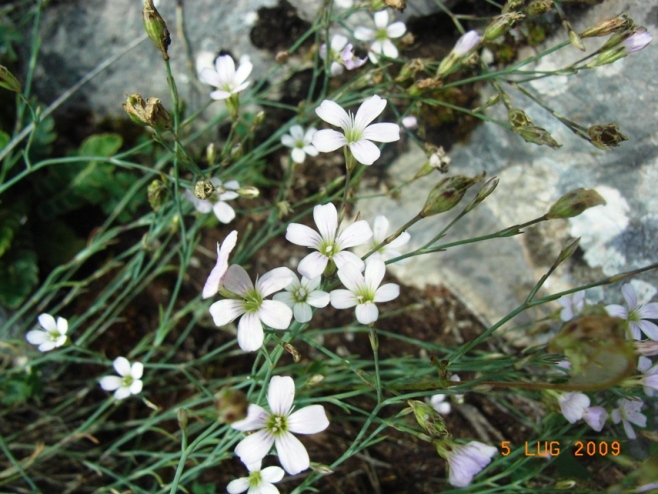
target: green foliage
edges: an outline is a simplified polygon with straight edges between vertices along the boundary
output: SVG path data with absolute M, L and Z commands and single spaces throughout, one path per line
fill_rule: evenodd
M 39 380 L 34 372 L 26 373 L 19 373 L 5 374 L 0 376 L 0 403 L 4 406 L 13 406 L 25 402 L 30 398 L 39 394 L 41 386 Z
M 196 482 L 192 485 L 192 493 L 195 494 L 215 494 L 216 490 L 215 485 L 211 484 L 200 484 Z
M 9 251 L 4 255 L 0 261 L 0 281 L 0 303 L 5 306 L 14 309 L 20 306 L 39 281 L 38 275 L 37 256 L 35 252 L 30 248 L 28 243 L 19 241 L 23 239 L 18 238 Z M 26 231 L 22 228 L 21 233 Z
M 10 247 L 13 239 L 20 226 L 20 219 L 22 214 L 18 212 L 6 209 L 0 211 L 0 256 L 1 258 Z

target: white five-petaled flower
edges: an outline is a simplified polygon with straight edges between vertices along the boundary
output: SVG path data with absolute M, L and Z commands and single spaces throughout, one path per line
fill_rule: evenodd
M 340 34 L 335 34 L 331 39 L 329 46 L 329 51 L 327 54 L 327 44 L 325 43 L 321 45 L 319 52 L 320 57 L 324 60 L 330 60 L 330 72 L 331 76 L 338 76 L 344 72 L 344 64 L 339 63 L 338 59 L 341 55 L 341 53 L 348 43 L 348 39 L 344 36 Z
M 213 303 L 209 309 L 215 324 L 219 327 L 223 326 L 242 316 L 239 322 L 237 340 L 241 349 L 245 351 L 256 351 L 262 346 L 264 338 L 263 323 L 274 329 L 284 330 L 289 327 L 293 314 L 291 309 L 282 302 L 271 300 L 265 300 L 266 297 L 288 286 L 293 278 L 293 273 L 286 267 L 275 268 L 256 280 L 255 287 L 244 268 L 238 265 L 230 265 L 223 279 L 223 287 L 240 298 L 234 299 L 226 299 Z
M 380 286 L 385 274 L 385 263 L 379 259 L 372 259 L 367 262 L 364 275 L 356 265 L 348 262 L 338 269 L 338 276 L 347 289 L 341 289 L 333 290 L 330 294 L 331 304 L 334 308 L 341 309 L 356 307 L 355 313 L 359 323 L 366 325 L 374 322 L 378 319 L 379 313 L 376 303 L 387 302 L 399 297 L 400 288 L 397 284 L 391 283 Z
M 28 342 L 34 345 L 38 345 L 38 351 L 45 352 L 52 350 L 65 344 L 67 339 L 68 321 L 64 318 L 58 316 L 57 320 L 51 315 L 43 312 L 37 319 L 42 329 L 35 329 L 30 331 L 25 335 Z
M 318 433 L 326 429 L 329 424 L 323 405 L 312 405 L 293 412 L 293 404 L 295 392 L 295 385 L 292 378 L 285 376 L 274 376 L 270 381 L 267 400 L 270 408 L 270 412 L 255 404 L 249 404 L 246 419 L 231 424 L 232 428 L 241 431 L 256 431 L 242 440 L 235 448 L 235 454 L 246 464 L 251 464 L 261 460 L 270 450 L 274 444 L 282 467 L 292 476 L 309 468 L 310 460 L 305 447 L 293 434 L 313 434 Z
M 130 363 L 125 357 L 118 357 L 113 362 L 114 367 L 119 376 L 107 376 L 100 379 L 100 386 L 107 391 L 114 391 L 114 399 L 121 400 L 127 398 L 132 394 L 134 395 L 138 394 L 142 391 L 143 385 L 141 380 L 143 373 L 143 364 L 139 362 Z
M 658 303 L 639 304 L 634 288 L 629 284 L 624 284 L 621 289 L 624 298 L 628 306 L 628 308 L 616 304 L 612 304 L 605 307 L 608 314 L 613 317 L 617 317 L 628 321 L 629 328 L 632 338 L 636 340 L 641 339 L 641 332 L 645 333 L 651 340 L 658 340 L 658 326 L 646 319 L 658 319 Z
M 279 467 L 274 466 L 265 468 L 261 470 L 261 466 L 262 462 L 260 460 L 246 466 L 250 473 L 248 477 L 244 477 L 233 480 L 227 486 L 227 492 L 230 494 L 239 494 L 248 490 L 248 494 L 278 494 L 279 490 L 272 484 L 279 482 L 284 477 L 284 471 Z
M 218 293 L 222 285 L 224 276 L 228 268 L 228 258 L 230 253 L 236 245 L 237 239 L 237 231 L 234 230 L 226 237 L 221 245 L 217 243 L 217 261 L 215 266 L 212 270 L 204 286 L 202 293 L 202 298 L 206 299 L 211 297 Z
M 378 258 L 387 261 L 396 257 L 400 257 L 401 253 L 397 249 L 407 244 L 410 239 L 410 234 L 405 231 L 400 234 L 397 238 L 382 247 L 376 252 L 372 254 L 371 258 Z M 387 238 L 389 227 L 389 220 L 384 216 L 379 215 L 375 219 L 373 225 L 373 236 L 370 248 L 372 249 L 378 246 Z
M 208 199 L 199 199 L 191 192 L 187 190 L 184 191 L 184 197 L 191 201 L 198 212 L 206 214 L 212 211 L 220 222 L 226 224 L 230 222 L 235 218 L 236 214 L 234 210 L 226 201 L 236 199 L 240 195 L 236 192 L 240 187 L 239 183 L 234 180 L 229 181 L 223 184 L 219 178 L 214 177 L 209 180 L 216 188 L 225 190 L 219 194 L 215 193 Z
M 600 406 L 595 406 L 586 408 L 584 412 L 582 417 L 585 422 L 593 429 L 598 432 L 602 430 L 608 418 L 608 414 L 604 408 Z
M 448 461 L 449 479 L 449 483 L 454 486 L 459 487 L 467 487 L 472 481 L 474 476 L 487 466 L 491 462 L 491 458 L 497 453 L 497 448 L 485 444 L 477 441 L 472 441 L 465 445 L 454 444 L 450 445 L 446 444 L 440 445 L 437 448 L 438 454 Z
M 352 252 L 345 251 L 345 249 L 364 244 L 373 235 L 368 223 L 364 220 L 357 221 L 342 231 L 338 230 L 338 214 L 336 208 L 331 202 L 327 204 L 315 206 L 313 214 L 319 233 L 305 225 L 294 223 L 287 225 L 286 239 L 294 244 L 312 248 L 318 251 L 306 256 L 299 264 L 298 271 L 308 279 L 314 279 L 322 274 L 331 259 L 338 268 L 351 261 L 362 269 L 364 265 L 363 261 Z
M 397 124 L 389 123 L 370 123 L 382 113 L 387 101 L 375 95 L 362 102 L 355 116 L 347 113 L 339 104 L 329 100 L 324 100 L 316 110 L 316 114 L 323 120 L 342 129 L 343 133 L 330 129 L 323 129 L 314 134 L 312 142 L 316 149 L 321 152 L 331 152 L 346 145 L 356 160 L 365 165 L 371 165 L 381 154 L 378 148 L 372 141 L 379 142 L 393 142 L 399 140 L 400 129 Z
M 281 143 L 287 147 L 292 148 L 291 156 L 293 161 L 296 163 L 303 163 L 307 154 L 310 156 L 314 157 L 318 155 L 318 150 L 312 145 L 312 138 L 316 131 L 315 127 L 311 127 L 305 132 L 301 126 L 297 125 L 293 125 L 290 129 L 290 134 L 284 134 L 281 138 Z
M 640 400 L 630 400 L 622 398 L 618 400 L 618 408 L 612 410 L 611 415 L 612 421 L 616 424 L 622 422 L 626 434 L 629 439 L 636 439 L 637 436 L 631 425 L 631 423 L 643 428 L 646 427 L 647 419 L 639 410 L 643 407 L 644 403 Z
M 582 311 L 585 305 L 585 291 L 581 291 L 559 298 L 558 302 L 562 307 L 560 314 L 560 319 L 564 322 L 569 321 Z
M 646 357 L 640 355 L 637 368 L 643 374 L 640 379 L 640 383 L 644 388 L 645 394 L 648 396 L 654 396 L 658 390 L 658 364 L 652 366 L 652 361 Z
M 558 402 L 562 413 L 569 423 L 573 424 L 579 420 L 582 419 L 586 409 L 590 406 L 590 398 L 585 394 L 578 392 L 567 392 L 559 395 Z
M 285 292 L 278 293 L 273 296 L 274 300 L 282 302 L 292 308 L 295 320 L 300 323 L 306 323 L 310 321 L 313 314 L 312 307 L 321 308 L 325 307 L 329 304 L 330 298 L 329 293 L 316 289 L 321 283 L 321 277 L 319 276 L 310 280 L 302 276 L 301 282 L 293 272 L 293 281 L 285 288 Z
M 211 98 L 215 100 L 224 100 L 245 89 L 250 83 L 246 80 L 251 73 L 253 66 L 250 62 L 242 62 L 236 71 L 234 59 L 229 55 L 218 56 L 215 62 L 215 70 L 207 67 L 202 69 L 199 76 L 201 81 L 210 85 L 214 86 L 218 89 L 210 93 Z
M 357 27 L 354 33 L 354 37 L 362 41 L 371 42 L 368 56 L 373 63 L 377 63 L 379 54 L 391 58 L 396 58 L 398 55 L 398 51 L 391 39 L 399 38 L 405 34 L 406 30 L 405 24 L 401 22 L 396 22 L 389 24 L 389 16 L 387 10 L 375 12 L 374 17 L 375 29 L 363 27 Z

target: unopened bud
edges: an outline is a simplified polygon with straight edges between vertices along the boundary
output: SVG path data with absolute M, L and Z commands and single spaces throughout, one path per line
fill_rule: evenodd
M 148 200 L 153 210 L 153 211 L 157 212 L 164 202 L 168 191 L 167 188 L 161 180 L 155 178 L 149 185 L 147 190 Z
M 592 26 L 581 33 L 579 37 L 584 38 L 606 36 L 619 30 L 625 30 L 634 31 L 636 28 L 635 24 L 631 18 L 624 14 L 620 14 L 619 16 L 613 18 L 609 18 L 601 21 Z
M 266 115 L 265 111 L 261 110 L 256 113 L 254 117 L 253 123 L 254 127 L 260 126 L 265 120 L 266 116 Z
M 586 65 L 587 68 L 591 68 L 612 63 L 632 53 L 642 50 L 652 41 L 652 37 L 648 31 L 643 27 L 638 27 L 633 31 L 627 31 L 614 34 L 601 48 L 597 57 Z
M 565 194 L 552 205 L 546 216 L 547 219 L 568 218 L 577 216 L 589 208 L 607 203 L 599 193 L 592 189 L 579 188 Z
M 281 201 L 276 203 L 276 206 L 278 210 L 277 216 L 280 219 L 287 217 L 293 210 L 289 202 L 287 201 Z
M 636 351 L 638 355 L 649 357 L 650 356 L 654 356 L 658 355 L 658 341 L 648 340 L 641 341 L 634 341 Z
M 17 93 L 21 93 L 22 89 L 21 85 L 11 72 L 4 66 L 0 65 L 0 87 L 4 88 Z
M 413 179 L 417 179 L 430 173 L 435 170 L 437 170 L 442 173 L 447 173 L 451 160 L 442 147 L 437 147 L 431 144 L 427 143 L 425 145 L 425 151 L 428 157 L 428 161 L 424 163 Z
M 229 424 L 245 418 L 247 414 L 247 409 L 249 404 L 245 393 L 240 390 L 227 387 L 221 390 L 215 397 L 215 407 L 218 413 L 218 421 Z
M 188 413 L 186 409 L 184 408 L 179 408 L 177 411 L 177 419 L 179 426 L 183 431 L 186 430 L 188 423 Z
M 145 102 L 140 94 L 131 94 L 122 105 L 124 109 L 128 114 L 132 121 L 140 125 L 147 125 L 159 131 L 164 131 L 173 128 L 171 117 L 158 98 L 152 97 Z
M 231 148 L 230 153 L 230 157 L 234 160 L 241 158 L 244 152 L 243 146 L 239 143 L 238 143 Z
M 280 64 L 286 64 L 288 60 L 290 55 L 288 51 L 282 51 L 277 53 L 275 57 L 275 61 Z
M 431 190 L 424 206 L 420 213 L 421 218 L 441 213 L 449 210 L 456 206 L 461 200 L 469 188 L 478 183 L 484 178 L 485 174 L 484 172 L 472 178 L 464 176 L 449 177 L 442 180 Z
M 299 352 L 292 344 L 288 343 L 284 343 L 283 346 L 286 352 L 290 353 L 292 355 L 294 363 L 299 363 L 301 360 L 301 355 Z
M 324 464 L 319 464 L 311 461 L 310 466 L 311 470 L 321 475 L 330 475 L 334 473 L 334 471 L 328 466 Z
M 585 46 L 584 46 L 580 37 L 575 31 L 571 25 L 568 21 L 564 20 L 562 23 L 563 26 L 568 33 L 570 43 L 575 47 L 582 51 L 585 51 Z
M 436 89 L 443 87 L 443 82 L 437 79 L 431 78 L 426 78 L 421 80 L 417 81 L 408 88 L 407 91 L 411 96 L 418 96 L 422 95 L 426 91 Z
M 388 7 L 396 9 L 403 12 L 407 5 L 406 0 L 383 0 L 387 7 Z
M 619 126 L 615 122 L 602 125 L 595 125 L 588 128 L 587 133 L 590 138 L 590 142 L 595 146 L 601 149 L 609 151 L 613 147 L 618 147 L 621 142 L 629 140 L 624 134 L 619 131 Z
M 525 17 L 523 14 L 516 12 L 509 12 L 495 17 L 485 30 L 483 37 L 486 41 L 492 41 L 508 32 L 517 22 Z
M 545 129 L 535 125 L 525 112 L 519 109 L 509 109 L 509 121 L 511 125 L 512 131 L 521 136 L 525 141 L 539 145 L 547 145 L 555 149 L 561 147 L 561 146 Z
M 260 193 L 259 189 L 253 186 L 243 186 L 236 191 L 240 196 L 248 199 L 252 199 L 258 197 Z
M 549 11 L 553 8 L 553 0 L 534 0 L 527 6 L 526 11 L 528 15 L 532 16 L 536 16 L 540 15 Z
M 482 186 L 475 196 L 465 208 L 466 212 L 470 211 L 487 198 L 496 188 L 500 180 L 496 177 L 492 177 Z
M 211 195 L 215 193 L 216 189 L 214 185 L 209 180 L 205 179 L 201 179 L 195 183 L 194 190 L 194 195 L 199 199 L 204 200 L 211 196 Z
M 576 251 L 579 246 L 580 241 L 580 237 L 578 237 L 569 241 L 562 249 L 559 255 L 554 264 L 554 267 L 556 267 L 563 262 L 572 256 Z
M 502 13 L 504 14 L 513 11 L 519 10 L 523 5 L 525 1 L 526 0 L 508 0 L 506 4 L 504 6 L 501 12 Z
M 451 69 L 474 51 L 479 45 L 483 38 L 475 31 L 471 30 L 466 33 L 459 38 L 451 52 L 442 60 L 437 72 L 438 77 L 442 76 L 449 72 Z
M 162 53 L 164 60 L 169 60 L 168 52 L 168 48 L 171 42 L 170 35 L 165 22 L 155 7 L 152 0 L 144 0 L 143 17 L 143 24 L 146 32 L 156 48 Z
M 443 418 L 430 404 L 417 400 L 408 400 L 408 403 L 411 408 L 418 423 L 432 438 L 442 438 L 448 435 L 447 427 Z
M 325 379 L 325 376 L 324 376 L 320 374 L 315 374 L 309 378 L 306 383 L 307 385 L 311 386 L 315 386 L 321 382 Z
M 396 82 L 403 82 L 409 79 L 414 78 L 417 73 L 425 69 L 426 65 L 424 59 L 417 58 L 409 61 L 404 64 L 400 70 L 399 74 L 395 79 Z
M 216 158 L 216 149 L 214 143 L 211 143 L 207 145 L 206 150 L 206 160 L 209 166 L 210 166 L 214 165 Z

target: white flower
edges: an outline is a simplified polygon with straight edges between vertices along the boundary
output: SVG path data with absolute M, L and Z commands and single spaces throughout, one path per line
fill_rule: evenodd
M 210 94 L 212 99 L 219 100 L 226 99 L 243 90 L 249 85 L 249 81 L 245 81 L 251 73 L 253 66 L 250 62 L 241 63 L 236 72 L 235 63 L 232 57 L 228 55 L 218 56 L 215 62 L 215 70 L 206 67 L 201 70 L 199 77 L 201 81 L 218 88 Z
M 334 6 L 344 9 L 348 9 L 352 7 L 354 2 L 352 1 L 354 0 L 334 0 Z
M 586 408 L 584 412 L 582 417 L 585 422 L 593 429 L 598 432 L 602 430 L 608 417 L 608 414 L 604 408 L 599 406 L 595 406 Z
M 312 317 L 312 307 L 321 308 L 325 307 L 329 304 L 330 298 L 329 293 L 316 289 L 321 283 L 321 277 L 318 276 L 310 280 L 302 276 L 301 282 L 293 272 L 293 281 L 285 288 L 285 292 L 278 293 L 273 296 L 274 300 L 282 302 L 293 309 L 294 318 L 297 322 L 306 323 L 310 321 Z
M 639 400 L 630 400 L 622 398 L 618 400 L 618 408 L 612 410 L 611 415 L 612 421 L 616 424 L 622 422 L 626 434 L 629 439 L 636 439 L 637 436 L 631 425 L 631 423 L 643 428 L 646 427 L 647 418 L 639 411 L 644 405 L 643 401 Z
M 584 411 L 590 406 L 590 398 L 585 394 L 578 392 L 567 392 L 559 395 L 558 402 L 562 413 L 568 422 L 572 424 L 583 418 Z
M 385 263 L 379 259 L 370 259 L 366 265 L 364 277 L 358 266 L 348 262 L 338 269 L 338 276 L 347 289 L 340 289 L 334 290 L 330 293 L 331 305 L 338 309 L 344 309 L 356 306 L 356 317 L 360 324 L 366 325 L 375 322 L 380 314 L 375 303 L 389 302 L 399 296 L 399 285 L 391 283 L 379 286 L 385 275 Z
M 478 46 L 482 39 L 482 38 L 476 31 L 472 30 L 467 32 L 459 38 L 452 51 L 452 54 L 457 57 L 463 57 L 468 54 Z
M 234 230 L 226 237 L 221 245 L 217 242 L 217 261 L 215 266 L 212 270 L 204 286 L 202 293 L 202 298 L 206 299 L 211 297 L 218 293 L 222 285 L 223 279 L 228 267 L 228 258 L 230 253 L 236 245 L 237 239 L 237 231 Z
M 220 222 L 226 224 L 232 221 L 236 215 L 234 209 L 225 202 L 236 198 L 240 195 L 235 191 L 241 187 L 238 182 L 234 180 L 229 181 L 223 184 L 219 178 L 214 177 L 209 180 L 216 188 L 225 190 L 218 194 L 214 194 L 208 199 L 200 199 L 186 189 L 184 193 L 184 197 L 191 201 L 198 212 L 206 214 L 212 211 Z
M 322 274 L 331 259 L 339 268 L 347 262 L 352 262 L 363 269 L 364 264 L 362 260 L 354 254 L 343 249 L 365 244 L 372 235 L 372 231 L 365 220 L 358 221 L 349 226 L 343 231 L 338 230 L 338 213 L 332 202 L 325 205 L 318 205 L 314 207 L 314 217 L 319 233 L 302 224 L 292 223 L 287 226 L 286 239 L 294 244 L 315 249 L 319 252 L 314 252 L 306 256 L 299 264 L 298 271 L 308 279 L 313 279 Z
M 279 494 L 278 490 L 273 484 L 278 482 L 284 477 L 284 471 L 280 467 L 272 466 L 261 470 L 261 461 L 259 461 L 246 465 L 250 473 L 249 477 L 244 477 L 233 480 L 227 486 L 227 492 L 230 494 L 238 494 L 248 490 L 248 494 Z
M 397 249 L 407 244 L 410 239 L 410 235 L 406 231 L 401 233 L 398 237 L 388 244 L 382 247 L 376 252 L 372 254 L 371 258 L 378 258 L 386 261 L 400 256 L 401 254 Z M 379 215 L 375 219 L 373 225 L 373 237 L 371 241 L 370 249 L 373 249 L 383 242 L 388 237 L 389 223 L 388 219 L 384 216 Z
M 245 438 L 235 447 L 235 454 L 246 464 L 251 464 L 261 460 L 270 450 L 274 444 L 282 467 L 292 476 L 309 468 L 310 460 L 304 445 L 291 433 L 302 434 L 313 434 L 321 432 L 328 427 L 329 423 L 323 405 L 313 405 L 303 408 L 292 413 L 295 390 L 294 380 L 289 377 L 273 376 L 270 382 L 267 399 L 271 413 L 254 403 L 249 405 L 246 419 L 231 424 L 232 428 L 241 431 L 256 431 Z
M 430 399 L 430 403 L 435 410 L 440 414 L 445 415 L 449 414 L 451 411 L 451 405 L 449 401 L 446 401 L 447 395 L 443 394 L 435 394 Z
M 138 394 L 142 391 L 143 385 L 141 378 L 143 374 L 143 364 L 139 362 L 135 362 L 131 365 L 129 361 L 123 357 L 119 357 L 114 360 L 113 365 L 119 376 L 109 376 L 103 377 L 100 381 L 100 386 L 107 391 L 114 391 L 114 399 L 121 400 L 127 398 L 132 394 L 134 395 Z
M 624 284 L 621 289 L 624 298 L 628 306 L 628 308 L 616 304 L 612 304 L 605 307 L 608 314 L 613 317 L 617 317 L 628 321 L 629 328 L 632 338 L 637 340 L 641 339 L 641 332 L 645 333 L 651 340 L 658 340 L 658 326 L 646 319 L 658 319 L 658 303 L 639 304 L 637 296 L 633 287 L 629 284 Z
M 29 331 L 26 335 L 27 341 L 34 345 L 38 345 L 38 351 L 45 352 L 52 350 L 65 344 L 67 338 L 66 334 L 68 330 L 68 321 L 64 318 L 58 317 L 56 322 L 52 315 L 43 312 L 37 319 L 42 328 Z
M 445 445 L 441 445 L 437 447 L 438 454 L 448 461 L 449 477 L 449 481 L 451 485 L 458 487 L 467 487 L 472 481 L 474 476 L 487 466 L 491 462 L 491 458 L 498 452 L 496 448 L 477 441 L 472 441 L 465 445 L 454 444 L 451 446 Z
M 371 141 L 380 142 L 393 142 L 399 140 L 400 127 L 396 124 L 390 123 L 370 123 L 382 113 L 387 101 L 375 95 L 362 102 L 355 116 L 349 114 L 335 102 L 325 99 L 316 110 L 316 114 L 323 120 L 342 129 L 343 133 L 330 129 L 324 129 L 315 133 L 312 141 L 317 150 L 321 152 L 331 152 L 343 146 L 348 146 L 350 151 L 356 160 L 365 165 L 370 165 L 381 155 L 378 147 Z
M 238 265 L 233 265 L 228 268 L 223 280 L 224 288 L 240 297 L 239 299 L 226 299 L 213 303 L 209 309 L 215 324 L 219 327 L 226 325 L 241 316 L 238 326 L 238 333 L 237 337 L 240 348 L 245 351 L 256 351 L 263 345 L 264 333 L 261 322 L 274 329 L 284 330 L 289 327 L 293 314 L 291 309 L 282 302 L 271 300 L 263 300 L 268 296 L 286 287 L 293 280 L 293 274 L 289 269 L 284 267 L 274 269 L 257 279 L 255 287 L 244 269 Z
M 319 51 L 319 55 L 323 60 L 327 59 L 331 61 L 330 68 L 330 72 L 331 76 L 338 76 L 344 72 L 344 66 L 336 60 L 341 56 L 340 54 L 347 44 L 348 40 L 346 37 L 340 34 L 335 34 L 330 41 L 329 49 L 329 53 L 327 53 L 327 47 L 326 43 L 322 44 Z
M 408 129 L 415 129 L 418 125 L 418 121 L 416 116 L 412 115 L 407 115 L 409 116 L 404 117 L 401 122 L 403 127 L 407 128 Z
M 637 368 L 644 374 L 640 379 L 640 384 L 644 387 L 644 391 L 647 396 L 654 396 L 658 390 L 658 364 L 652 366 L 652 361 L 644 356 L 640 356 Z
M 284 134 L 281 138 L 281 143 L 287 147 L 292 148 L 291 156 L 293 161 L 297 163 L 303 163 L 307 154 L 310 156 L 314 157 L 318 155 L 318 151 L 312 144 L 312 138 L 316 131 L 316 128 L 311 127 L 305 132 L 301 126 L 297 125 L 293 125 L 290 129 L 290 134 Z
M 585 303 L 585 291 L 581 291 L 573 294 L 562 297 L 557 301 L 562 307 L 560 314 L 560 319 L 564 322 L 570 321 L 572 319 L 583 310 Z
M 396 58 L 398 55 L 398 51 L 391 39 L 398 38 L 404 35 L 406 31 L 406 27 L 404 23 L 400 22 L 395 22 L 389 25 L 389 16 L 387 10 L 375 12 L 374 17 L 375 29 L 363 27 L 357 27 L 354 33 L 355 38 L 365 42 L 372 41 L 368 55 L 373 64 L 378 62 L 378 55 L 383 55 L 390 58 Z

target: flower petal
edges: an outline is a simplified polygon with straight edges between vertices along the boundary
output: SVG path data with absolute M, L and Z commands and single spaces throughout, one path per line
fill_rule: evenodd
M 372 292 L 376 291 L 379 286 L 385 275 L 386 271 L 385 265 L 383 261 L 379 259 L 373 259 L 366 262 L 365 275 L 365 283 Z
M 209 276 L 204 286 L 202 293 L 202 298 L 205 299 L 212 297 L 218 292 L 222 282 L 222 280 L 228 268 L 228 258 L 230 253 L 234 248 L 237 241 L 237 231 L 233 230 L 225 239 L 221 246 L 217 243 L 217 259 L 216 264 Z
M 297 223 L 292 223 L 288 225 L 286 232 L 286 239 L 293 244 L 311 248 L 319 248 L 322 239 L 319 234 L 308 226 Z
M 143 372 L 144 368 L 143 363 L 139 362 L 134 362 L 131 367 L 130 374 L 131 375 L 133 379 L 138 380 L 143 376 Z
M 400 129 L 399 125 L 392 123 L 377 123 L 368 126 L 364 131 L 362 137 L 367 140 L 379 142 L 392 142 L 400 140 Z
M 238 86 L 244 83 L 251 73 L 253 68 L 253 64 L 249 62 L 242 62 L 235 73 L 234 79 L 233 79 Z
M 374 17 L 374 21 L 375 25 L 378 29 L 384 29 L 388 26 L 389 18 L 388 12 L 386 10 L 383 10 L 376 12 L 373 17 Z
M 239 494 L 249 489 L 250 485 L 249 477 L 243 477 L 241 478 L 235 479 L 230 482 L 227 485 L 226 489 L 229 494 Z
M 351 291 L 343 289 L 335 289 L 330 294 L 330 301 L 332 306 L 337 309 L 345 309 L 353 307 L 357 305 L 357 301 L 354 295 Z
M 122 384 L 122 379 L 117 376 L 106 376 L 101 378 L 99 382 L 102 389 L 109 391 L 113 391 L 119 388 Z
M 235 218 L 236 214 L 233 208 L 225 202 L 221 201 L 217 201 L 213 206 L 213 211 L 217 219 L 222 223 L 227 224 L 231 222 Z
M 131 367 L 130 362 L 124 357 L 117 357 L 113 362 L 113 366 L 116 371 L 119 375 L 124 377 L 130 375 Z
M 277 453 L 280 462 L 285 471 L 291 475 L 295 475 L 309 468 L 310 464 L 310 459 L 304 445 L 294 436 L 290 432 L 280 435 L 275 441 Z
M 378 244 L 385 240 L 388 232 L 389 226 L 389 221 L 385 216 L 379 215 L 374 219 L 373 226 L 373 240 Z
M 312 142 L 313 146 L 320 152 L 331 152 L 344 146 L 347 144 L 347 140 L 343 134 L 332 129 L 324 129 L 316 132 L 313 137 Z
M 637 297 L 635 291 L 632 286 L 633 285 L 628 284 L 624 284 L 621 289 L 623 296 L 629 307 L 629 310 L 633 311 L 632 310 L 637 307 L 638 303 Z
M 374 302 L 379 303 L 391 301 L 399 296 L 400 290 L 399 285 L 393 283 L 389 283 L 382 286 L 378 288 L 375 294 Z
M 339 278 L 345 287 L 352 292 L 356 292 L 365 285 L 365 280 L 357 265 L 348 262 L 339 268 L 337 273 Z
M 244 351 L 250 352 L 258 350 L 262 346 L 264 339 L 264 333 L 262 325 L 258 316 L 255 312 L 250 314 L 244 314 L 240 320 L 238 326 L 238 330 L 237 339 L 239 347 Z
M 354 37 L 361 41 L 369 41 L 375 39 L 375 34 L 373 29 L 359 26 L 354 31 Z
M 367 325 L 373 323 L 378 319 L 379 312 L 377 307 L 374 303 L 370 302 L 365 302 L 367 303 L 357 305 L 355 312 L 357 320 L 360 324 Z
M 272 483 L 277 483 L 282 479 L 284 475 L 284 471 L 281 467 L 274 466 L 264 468 L 261 472 L 261 475 L 264 481 Z
M 349 116 L 343 108 L 335 102 L 330 100 L 324 100 L 316 110 L 316 114 L 323 120 L 335 126 L 337 126 L 345 130 L 351 127 L 351 121 Z M 315 135 L 313 143 L 314 143 L 315 147 L 319 149 L 315 142 Z
M 387 104 L 386 100 L 374 94 L 373 96 L 364 100 L 357 111 L 354 120 L 354 127 L 362 131 L 376 118 L 382 113 Z
M 230 55 L 222 55 L 217 58 L 215 62 L 215 66 L 220 80 L 223 85 L 230 81 L 234 80 L 235 76 L 235 63 L 233 59 Z
M 48 332 L 57 330 L 57 325 L 55 319 L 51 314 L 44 313 L 40 315 L 37 318 L 40 325 Z
M 227 91 L 221 90 L 215 90 L 210 93 L 210 95 L 211 99 L 220 101 L 221 100 L 228 99 L 231 95 L 232 93 Z
M 397 58 L 399 53 L 395 45 L 389 40 L 384 40 L 386 41 L 382 42 L 381 49 L 380 53 L 390 58 Z
M 30 343 L 34 345 L 38 345 L 42 344 L 50 339 L 49 333 L 45 331 L 40 329 L 39 329 L 29 331 L 26 335 L 26 340 Z
M 277 293 L 273 296 L 273 300 L 281 302 L 292 308 L 295 304 L 295 298 L 292 293 L 288 291 L 284 291 L 284 292 Z
M 267 400 L 273 414 L 287 416 L 292 408 L 295 394 L 295 385 L 293 379 L 288 376 L 273 376 L 270 381 L 268 389 L 268 396 Z
M 341 232 L 336 240 L 336 242 L 341 250 L 352 247 L 364 244 L 372 237 L 373 233 L 369 225 L 366 220 L 359 220 L 348 226 L 345 230 Z
M 139 380 L 134 380 L 129 389 L 130 393 L 134 395 L 140 394 L 143 388 L 143 381 Z
M 658 303 L 650 303 L 636 309 L 636 313 L 640 319 L 658 319 Z M 62 318 L 58 318 L 58 324 L 61 319 Z
M 59 317 L 57 319 L 57 331 L 62 335 L 66 335 L 68 331 L 68 322 L 65 318 Z
M 364 261 L 359 257 L 353 253 L 348 251 L 343 251 L 333 256 L 333 260 L 339 270 L 346 264 L 350 263 L 354 265 L 358 268 L 359 272 L 363 271 L 365 267 Z
M 328 293 L 323 291 L 312 291 L 308 296 L 306 301 L 308 305 L 318 308 L 322 308 L 327 306 L 330 301 L 330 297 Z
M 313 278 L 321 275 L 324 271 L 328 263 L 328 258 L 319 252 L 313 252 L 304 258 L 303 258 L 297 268 L 299 273 L 308 278 Z
M 377 146 L 370 141 L 363 139 L 362 140 L 349 144 L 350 150 L 356 161 L 366 166 L 371 165 L 379 158 L 381 154 Z
M 300 164 L 304 162 L 306 155 L 306 154 L 302 149 L 298 148 L 294 148 L 291 153 L 291 157 L 293 161 L 293 162 L 298 163 Z
M 244 438 L 236 447 L 234 451 L 236 455 L 240 458 L 243 463 L 248 464 L 254 463 L 263 459 L 268 453 L 274 443 L 274 439 L 270 433 L 264 429 L 262 429 Z
M 201 82 L 217 87 L 221 84 L 219 77 L 216 71 L 208 67 L 204 67 L 199 74 L 199 78 Z
M 642 320 L 637 322 L 636 323 L 642 332 L 651 340 L 658 341 L 658 326 L 650 321 Z
M 292 433 L 301 434 L 313 434 L 318 433 L 326 429 L 329 425 L 329 421 L 326 415 L 326 411 L 322 405 L 311 405 L 296 411 L 288 417 L 288 428 Z
M 314 207 L 313 216 L 319 232 L 323 240 L 331 240 L 335 238 L 338 226 L 338 214 L 336 208 L 332 203 L 330 203 L 323 205 L 318 205 Z
M 256 288 L 262 297 L 266 297 L 287 287 L 294 280 L 294 274 L 288 267 L 281 267 L 270 270 L 256 281 Z
M 245 419 L 234 422 L 231 424 L 231 428 L 240 431 L 250 431 L 264 428 L 270 415 L 264 408 L 254 404 L 249 404 L 247 411 L 247 416 Z
M 293 304 L 293 312 L 295 320 L 300 323 L 305 323 L 309 322 L 312 318 L 313 313 L 311 307 L 308 303 L 302 302 L 297 303 Z
M 125 399 L 129 397 L 131 393 L 129 388 L 123 387 L 119 387 L 114 393 L 114 398 L 117 400 L 121 400 Z
M 387 33 L 389 38 L 398 38 L 402 36 L 406 33 L 406 25 L 402 22 L 398 21 L 391 24 L 386 28 Z
M 291 308 L 287 305 L 285 303 L 273 300 L 264 300 L 258 312 L 258 315 L 263 323 L 274 329 L 283 330 L 287 329 L 290 325 L 293 314 Z
M 219 327 L 225 326 L 236 319 L 245 312 L 242 301 L 229 299 L 223 299 L 212 304 L 209 309 L 211 315 L 216 326 Z
M 245 269 L 238 265 L 231 265 L 226 272 L 224 279 L 224 286 L 231 292 L 241 296 L 245 295 L 248 291 L 252 290 L 254 286 Z
M 612 317 L 618 317 L 626 320 L 628 317 L 628 311 L 625 307 L 616 304 L 612 304 L 605 307 L 606 312 Z

